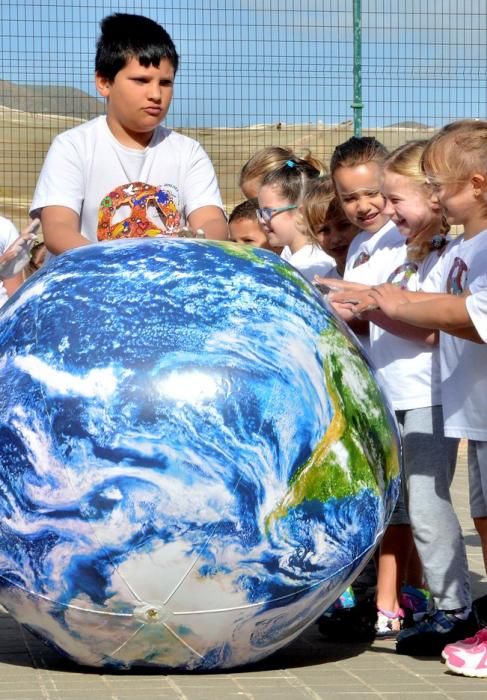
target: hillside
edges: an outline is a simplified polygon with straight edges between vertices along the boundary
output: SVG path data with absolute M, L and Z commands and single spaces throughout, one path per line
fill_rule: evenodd
M 80 119 L 85 119 L 104 113 L 104 105 L 102 100 L 97 99 L 78 89 L 65 86 L 52 86 L 15 84 L 4 80 L 0 80 L 0 106 L 31 113 L 56 115 L 72 117 Z
M 337 125 L 315 124 L 298 124 L 262 125 L 231 129 L 217 128 L 185 129 L 181 131 L 200 142 L 211 158 L 216 170 L 225 206 L 228 212 L 243 198 L 238 188 L 238 175 L 242 166 L 255 151 L 265 146 L 273 145 L 290 146 L 299 156 L 309 151 L 327 163 L 335 146 L 353 135 L 353 126 L 351 122 Z M 55 135 L 81 122 L 83 118 L 53 114 L 53 108 L 61 109 L 61 102 L 44 104 L 48 112 L 31 112 L 0 105 L 0 213 L 13 219 L 17 226 L 25 223 L 35 184 L 47 150 Z M 372 130 L 364 130 L 364 135 L 374 135 L 389 148 L 393 148 L 409 140 L 417 138 L 428 138 L 434 130 L 424 125 L 403 124 Z M 25 100 L 36 98 L 25 93 Z

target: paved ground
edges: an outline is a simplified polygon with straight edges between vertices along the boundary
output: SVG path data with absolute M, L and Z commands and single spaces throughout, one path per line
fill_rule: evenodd
M 284 700 L 334 698 L 349 700 L 361 698 L 380 698 L 384 700 L 421 700 L 425 698 L 446 698 L 453 700 L 487 697 L 487 680 L 459 677 L 446 672 L 439 660 L 430 658 L 418 659 L 395 655 L 393 642 L 383 642 L 370 645 L 327 644 L 313 626 L 291 645 L 264 662 L 232 673 L 186 675 L 180 674 L 163 675 L 155 673 L 106 674 L 79 668 L 67 662 L 23 630 L 7 615 L 0 612 L 0 700 L 148 700 L 166 698 L 185 700 L 260 700 L 278 698 Z M 479 542 L 468 515 L 468 506 L 465 452 L 462 448 L 455 480 L 454 495 L 458 514 L 464 526 L 472 577 L 474 597 L 487 591 Z

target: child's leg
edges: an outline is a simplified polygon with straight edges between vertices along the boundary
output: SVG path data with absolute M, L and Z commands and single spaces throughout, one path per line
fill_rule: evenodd
M 377 617 L 375 629 L 377 638 L 395 638 L 402 629 L 404 617 L 404 611 L 401 607 L 400 600 L 402 584 L 405 580 L 408 564 L 413 546 L 412 535 L 410 526 L 406 524 L 390 524 L 385 531 L 381 544 L 378 560 L 376 597 Z
M 403 435 L 404 467 L 408 507 L 415 544 L 422 562 L 426 581 L 437 609 L 448 610 L 469 609 L 471 605 L 470 582 L 466 552 L 462 531 L 451 501 L 450 488 L 456 464 L 458 440 L 444 437 L 441 405 L 407 411 Z
M 380 545 L 377 568 L 377 585 L 376 594 L 377 614 L 376 633 L 378 637 L 386 638 L 396 636 L 401 629 L 403 616 L 400 604 L 400 592 L 405 576 L 413 545 L 408 513 L 405 504 L 403 484 L 402 483 L 398 499 Z M 397 412 L 398 418 L 404 412 Z
M 390 524 L 386 530 L 381 543 L 379 556 L 377 580 L 377 608 L 396 614 L 400 608 L 400 590 L 405 578 L 409 557 L 413 546 L 411 530 L 409 525 L 402 524 L 398 525 Z
M 461 528 L 451 502 L 450 487 L 455 468 L 458 440 L 444 437 L 441 405 L 406 411 L 403 428 L 404 470 L 409 511 L 415 544 L 423 564 L 425 578 L 437 610 L 399 635 L 396 649 L 398 653 L 409 654 L 441 653 L 443 647 L 452 641 L 473 631 L 472 623 L 468 619 L 471 607 L 470 580 L 465 547 Z
M 476 528 L 481 540 L 484 563 L 487 572 L 487 442 L 473 441 L 469 440 L 468 445 L 469 492 L 470 500 L 470 511 Z

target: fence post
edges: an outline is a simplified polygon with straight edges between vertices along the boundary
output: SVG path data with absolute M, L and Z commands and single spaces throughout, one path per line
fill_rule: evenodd
M 361 0 L 353 0 L 353 101 L 352 105 L 353 113 L 354 135 L 360 138 L 362 131 L 362 111 L 363 107 L 362 98 L 362 78 L 361 71 L 362 67 L 361 46 Z

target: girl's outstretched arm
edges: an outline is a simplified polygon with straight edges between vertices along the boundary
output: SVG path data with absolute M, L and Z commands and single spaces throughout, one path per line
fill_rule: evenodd
M 376 301 L 378 307 L 388 316 L 394 319 L 420 328 L 441 330 L 455 336 L 475 342 L 482 342 L 467 311 L 466 300 L 470 293 L 467 289 L 464 295 L 458 296 L 440 293 L 423 293 L 409 292 L 413 297 L 407 300 L 403 297 L 401 301 L 398 295 L 391 295 L 390 290 L 385 289 L 381 285 L 371 291 L 371 295 Z
M 424 343 L 429 346 L 437 345 L 438 337 L 437 332 L 428 327 L 420 328 L 402 322 L 393 315 L 395 309 L 399 304 L 408 303 L 410 294 L 416 294 L 390 284 L 376 286 L 354 292 L 342 292 L 330 294 L 329 297 L 335 308 L 343 309 L 364 321 L 369 321 L 389 332 L 399 337 Z M 375 289 L 383 289 L 388 291 L 385 296 L 390 310 L 390 314 L 381 309 L 373 293 Z

